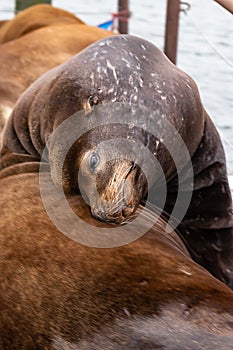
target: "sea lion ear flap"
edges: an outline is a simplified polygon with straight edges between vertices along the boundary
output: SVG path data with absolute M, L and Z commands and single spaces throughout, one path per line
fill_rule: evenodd
M 100 101 L 98 96 L 96 95 L 90 95 L 87 100 L 87 101 L 84 102 L 83 107 L 84 110 L 86 115 L 90 113 L 93 107 L 99 104 Z

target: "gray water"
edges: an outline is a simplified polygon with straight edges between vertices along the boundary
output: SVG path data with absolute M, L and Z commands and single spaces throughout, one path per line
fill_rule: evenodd
M 228 169 L 229 174 L 233 174 L 233 100 L 232 96 L 233 90 L 233 16 L 224 9 L 213 0 L 187 0 L 191 5 L 191 9 L 186 14 L 182 12 L 180 16 L 178 59 L 177 66 L 192 76 L 198 85 L 204 106 L 214 121 L 221 135 L 226 152 Z M 132 15 L 129 25 L 130 34 L 137 35 L 149 40 L 163 50 L 166 7 L 166 0 L 130 0 L 130 8 Z M 98 0 L 98 2 L 93 0 L 53 0 L 53 5 L 73 12 L 90 25 L 97 25 L 111 19 L 111 14 L 117 10 L 117 0 Z M 0 0 L 0 19 L 9 18 L 13 16 L 14 0 Z

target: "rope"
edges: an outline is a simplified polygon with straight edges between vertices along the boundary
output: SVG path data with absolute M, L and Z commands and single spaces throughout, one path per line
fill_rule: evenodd
M 117 24 L 117 21 L 119 25 L 119 21 L 124 22 L 128 22 L 131 15 L 131 13 L 130 11 L 126 9 L 121 11 L 112 13 L 112 22 L 113 22 L 111 31 L 119 33 L 119 28 Z
M 212 49 L 232 70 L 233 68 L 233 62 L 232 62 L 221 53 L 217 48 L 205 35 L 199 28 L 198 26 L 192 18 L 193 17 L 189 17 L 189 19 L 193 26 L 197 31 L 202 38 L 207 42 Z M 185 15 L 188 15 L 187 11 L 181 11 L 185 13 Z
M 113 19 L 118 18 L 118 20 L 125 22 L 128 22 L 131 15 L 130 11 L 128 10 L 123 10 L 123 11 L 112 13 L 112 17 Z

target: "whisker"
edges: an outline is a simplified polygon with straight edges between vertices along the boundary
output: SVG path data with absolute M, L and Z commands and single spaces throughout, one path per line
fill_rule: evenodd
M 118 207 L 122 206 L 120 205 L 124 203 L 123 200 L 124 199 L 120 200 L 116 203 L 115 204 L 115 205 L 110 207 L 109 213 L 112 214 L 118 209 L 120 208 Z
M 114 184 L 114 186 L 117 185 L 117 186 L 121 186 L 122 184 L 122 180 L 126 180 L 125 179 L 130 171 L 132 167 L 131 164 L 127 169 L 126 168 L 123 172 L 124 164 L 123 162 L 120 167 L 119 169 L 118 167 L 118 171 L 114 173 L 114 176 L 112 176 L 111 181 L 109 185 L 112 186 L 115 181 L 117 174 L 119 177 L 117 184 Z M 119 175 L 120 173 L 120 177 Z
M 163 224 L 167 225 L 167 219 L 163 212 L 160 211 L 162 210 L 153 204 L 149 203 L 147 203 L 147 207 L 145 207 L 141 204 L 139 205 L 139 209 L 144 209 L 143 212 L 144 217 L 150 220 L 154 220 L 156 215 L 158 219 L 159 218 L 160 218 L 159 223 L 160 224 L 162 225 Z

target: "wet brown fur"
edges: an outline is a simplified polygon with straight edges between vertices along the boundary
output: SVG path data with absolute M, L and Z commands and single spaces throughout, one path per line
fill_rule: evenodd
M 0 20 L 0 28 L 8 22 L 8 20 Z
M 0 44 L 13 40 L 22 36 L 30 32 L 43 27 L 52 25 L 60 23 L 67 24 L 75 23 L 78 24 L 84 24 L 84 22 L 71 13 L 67 11 L 57 8 L 47 4 L 37 4 L 39 5 L 32 6 L 18 13 L 12 20 L 6 21 L 2 24 L 0 31 Z
M 194 263 L 172 237 L 164 233 L 164 222 L 160 222 L 144 237 L 133 243 L 122 247 L 109 249 L 98 249 L 83 246 L 70 240 L 55 228 L 48 217 L 42 204 L 38 187 L 38 173 L 16 175 L 12 170 L 11 176 L 6 176 L 0 180 L 1 197 L 0 248 L 0 269 L 1 273 L 0 296 L 0 349 L 9 349 L 68 349 L 84 350 L 99 349 L 103 350 L 118 349 L 161 349 L 196 349 L 197 342 L 202 349 L 228 349 L 233 343 L 233 292 L 214 278 L 206 271 Z M 97 235 L 102 224 L 91 216 L 88 208 L 79 196 L 70 196 L 69 200 L 70 204 L 80 217 L 95 226 Z M 46 183 L 50 181 L 50 175 L 45 173 L 43 178 Z M 168 341 L 172 340 L 177 346 L 170 347 Z M 55 211 L 61 204 L 54 202 Z M 204 346 L 207 338 L 209 345 Z M 187 332 L 186 338 L 181 337 Z M 52 193 L 47 193 L 52 199 Z

